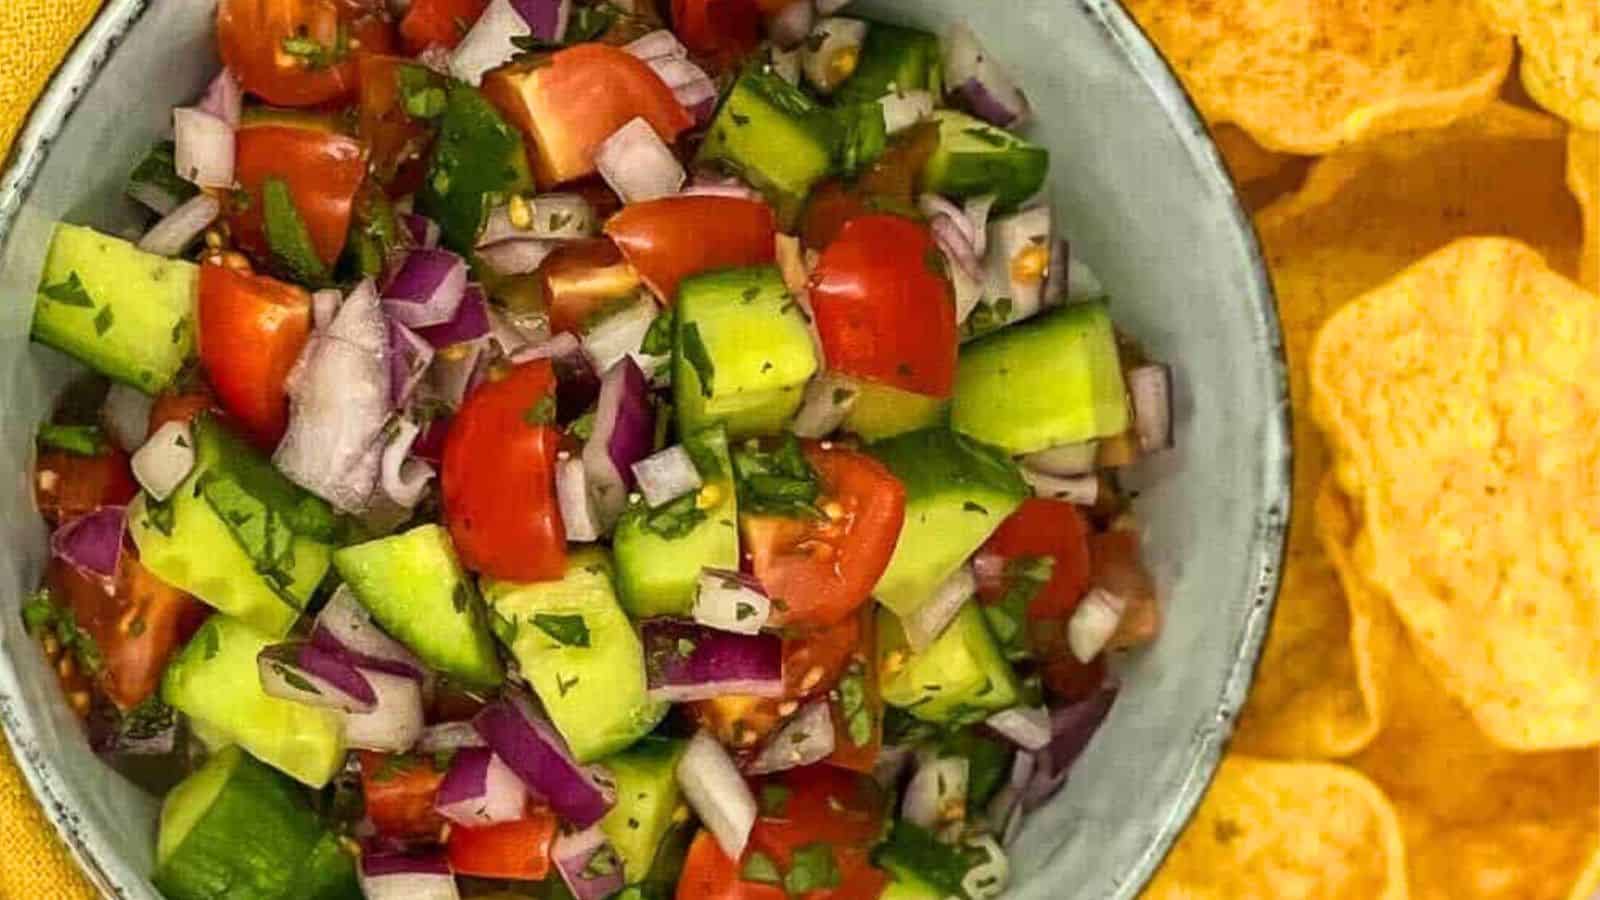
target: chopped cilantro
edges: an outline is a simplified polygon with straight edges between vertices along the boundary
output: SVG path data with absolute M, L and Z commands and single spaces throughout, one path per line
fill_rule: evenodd
M 114 314 L 111 306 L 108 305 L 101 308 L 93 320 L 93 325 L 95 329 L 97 336 L 103 336 L 112 327 L 114 320 Z
M 522 420 L 531 427 L 539 427 L 549 425 L 555 422 L 557 411 L 556 401 L 554 395 L 547 395 L 523 412 Z
M 751 851 L 741 868 L 740 877 L 744 881 L 775 886 L 782 886 L 783 880 L 779 868 L 772 858 L 759 851 Z
M 81 456 L 97 456 L 107 448 L 105 436 L 98 425 L 65 425 L 45 424 L 40 427 L 37 438 L 41 445 Z
M 49 300 L 66 305 L 84 308 L 93 308 L 95 304 L 84 287 L 76 271 L 71 271 L 64 281 L 42 287 L 39 292 Z
M 840 886 L 841 879 L 831 846 L 826 843 L 818 842 L 806 845 L 794 851 L 789 870 L 784 879 L 784 888 L 793 895 L 800 895 L 811 891 L 828 890 Z
M 590 633 L 584 617 L 578 614 L 555 614 L 535 613 L 531 619 L 532 623 L 556 642 L 564 646 L 588 648 L 590 644 Z
M 800 516 L 817 517 L 819 513 L 814 504 L 820 493 L 816 474 L 805 457 L 797 440 L 792 435 L 782 438 L 772 450 L 762 449 L 759 444 L 747 444 L 735 450 L 733 456 L 736 483 L 741 511 L 792 517 Z
M 786 815 L 787 804 L 791 795 L 791 789 L 784 785 L 775 783 L 768 783 L 761 788 L 759 800 L 760 811 L 762 816 L 770 818 L 777 818 Z

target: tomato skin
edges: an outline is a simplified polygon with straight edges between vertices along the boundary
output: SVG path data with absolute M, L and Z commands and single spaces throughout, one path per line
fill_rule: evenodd
M 830 698 L 830 709 L 835 735 L 835 750 L 824 762 L 870 776 L 874 771 L 882 748 L 884 707 L 877 670 L 875 611 L 872 604 L 866 604 L 855 618 L 859 625 L 860 637 L 845 660 L 844 670 L 857 666 L 861 674 L 866 710 L 870 718 L 871 730 L 866 743 L 856 744 L 850 734 L 849 723 L 843 711 L 842 698 Z
M 817 327 L 830 369 L 924 395 L 946 399 L 953 391 L 959 339 L 951 285 L 933 263 L 943 259 L 926 225 L 891 215 L 876 214 L 854 218 L 845 224 L 836 240 L 824 250 L 811 280 L 811 296 Z
M 377 4 L 358 0 L 222 0 L 217 10 L 217 31 L 220 54 L 225 65 L 238 76 L 245 90 L 275 105 L 298 107 L 329 103 L 349 97 L 357 85 L 356 60 L 364 52 L 388 53 L 395 44 L 391 26 Z M 281 50 L 283 40 L 293 36 L 305 36 L 327 47 L 335 47 L 341 27 L 347 30 L 353 49 L 335 64 L 315 69 Z
M 245 274 L 221 265 L 205 264 L 200 270 L 198 308 L 200 359 L 224 409 L 263 449 L 275 446 L 287 428 L 288 402 L 284 384 L 311 333 L 312 315 L 310 297 L 303 289 L 265 276 Z
M 436 795 L 446 773 L 437 769 L 430 757 L 387 754 L 364 750 L 359 752 L 362 787 L 367 816 L 381 835 L 399 839 L 435 839 L 446 822 L 434 809 Z
M 228 223 L 238 246 L 264 260 L 269 251 L 265 236 L 262 191 L 265 181 L 274 178 L 283 180 L 322 262 L 331 267 L 337 260 L 346 242 L 356 195 L 368 170 L 366 145 L 352 137 L 318 129 L 281 125 L 251 125 L 238 130 L 236 142 L 236 179 L 248 199 L 242 204 L 230 204 Z
M 635 117 L 643 117 L 669 146 L 694 120 L 650 66 L 620 48 L 594 43 L 574 45 L 541 60 L 499 68 L 485 77 L 482 91 L 529 139 L 526 153 L 541 189 L 596 173 L 595 153 L 600 144 Z
M 413 0 L 398 28 L 407 50 L 414 55 L 431 46 L 454 48 L 483 13 L 489 0 Z
M 732 197 L 700 196 L 676 196 L 628 205 L 605 225 L 605 233 L 610 236 L 647 285 L 667 304 L 675 302 L 679 284 L 685 277 L 713 269 L 752 266 L 773 262 L 775 256 L 776 220 L 772 208 L 764 202 Z
M 864 603 L 889 562 L 905 518 L 905 488 L 880 462 L 862 453 L 836 445 L 826 448 L 814 441 L 803 444 L 805 456 L 817 473 L 822 493 L 817 504 L 828 516 L 820 520 L 753 515 L 741 516 L 741 530 L 751 557 L 752 570 L 774 601 L 774 626 L 832 625 L 850 616 Z
M 372 172 L 378 181 L 392 185 L 403 170 L 420 169 L 424 152 L 432 138 L 432 132 L 405 112 L 397 74 L 401 66 L 419 64 L 401 57 L 366 55 L 359 61 L 359 133 L 370 149 Z
M 1053 561 L 1051 579 L 1035 595 L 1027 607 L 1027 617 L 1035 619 L 1069 619 L 1090 585 L 1090 525 L 1079 507 L 1065 501 L 1030 497 L 1001 525 L 980 550 L 980 554 L 991 555 L 1007 561 L 1031 557 L 1050 557 Z M 989 603 L 999 601 L 1008 586 L 1003 576 L 997 579 L 981 578 L 979 585 L 979 599 Z
M 483 574 L 508 581 L 558 580 L 566 571 L 566 540 L 555 493 L 554 472 L 562 432 L 551 424 L 532 424 L 530 419 L 544 403 L 553 410 L 556 379 L 550 360 L 537 360 L 520 365 L 471 393 L 453 420 L 446 441 L 442 475 L 445 521 L 465 565 Z
M 720 66 L 729 66 L 754 50 L 760 43 L 762 35 L 762 9 L 770 0 L 758 4 L 755 0 L 672 0 L 671 6 L 673 29 L 688 49 L 697 54 L 711 58 Z
M 39 453 L 34 469 L 34 488 L 37 507 L 46 521 L 55 526 L 109 505 L 125 505 L 138 493 L 139 487 L 133 478 L 128 455 L 116 447 L 107 446 L 97 456 L 83 456 L 59 450 L 46 450 Z
M 549 873 L 551 865 L 550 850 L 557 826 L 556 816 L 544 806 L 531 806 L 523 819 L 480 828 L 452 826 L 447 845 L 447 856 L 454 874 L 497 879 L 532 881 L 543 880 Z
M 536 273 L 547 308 L 553 333 L 581 333 L 594 315 L 613 301 L 633 294 L 640 285 L 639 274 L 625 259 L 615 244 L 606 237 L 562 242 L 541 264 Z

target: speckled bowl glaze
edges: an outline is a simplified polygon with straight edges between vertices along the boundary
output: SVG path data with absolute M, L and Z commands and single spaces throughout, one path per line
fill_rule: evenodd
M 1115 0 L 862 0 L 861 12 L 934 28 L 962 15 L 1020 75 L 1041 113 L 1031 135 L 1052 149 L 1054 198 L 1072 244 L 1111 290 L 1117 321 L 1176 367 L 1177 451 L 1156 458 L 1135 475 L 1144 544 L 1167 606 L 1167 627 L 1157 644 L 1125 660 L 1123 694 L 1061 794 L 1031 820 L 1015 852 L 1017 898 L 1132 898 L 1154 870 L 1186 822 L 1215 769 L 1250 682 L 1274 598 L 1290 497 L 1286 385 L 1275 306 L 1254 236 L 1200 119 L 1167 67 Z M 170 129 L 170 108 L 197 95 L 216 67 L 211 23 L 215 0 L 109 0 L 40 100 L 0 183 L 0 279 L 7 302 L 0 309 L 0 466 L 7 478 L 0 500 L 0 605 L 0 720 L 35 793 L 90 877 L 109 897 L 156 898 L 149 882 L 157 802 L 114 775 L 91 755 L 47 667 L 21 628 L 18 605 L 38 580 L 47 556 L 45 531 L 32 507 L 28 480 L 34 428 L 73 366 L 26 341 L 33 297 L 52 223 L 61 219 L 119 232 L 138 220 L 120 189 L 138 153 Z

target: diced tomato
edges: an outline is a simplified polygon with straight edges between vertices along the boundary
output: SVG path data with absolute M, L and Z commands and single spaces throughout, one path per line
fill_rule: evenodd
M 932 397 L 949 397 L 953 391 L 958 343 L 957 325 L 951 285 L 942 268 L 943 258 L 926 225 L 891 215 L 878 214 L 851 219 L 822 254 L 811 281 L 811 297 L 817 325 L 829 369 Z
M 138 492 L 139 486 L 133 479 L 128 455 L 116 447 L 106 446 L 96 456 L 83 456 L 59 450 L 45 450 L 39 454 L 35 467 L 35 499 L 42 516 L 53 526 L 92 512 L 103 506 L 127 504 Z
M 1026 626 L 1028 644 L 1040 661 L 1041 675 L 1045 686 L 1051 694 L 1063 701 L 1070 702 L 1086 699 L 1097 691 L 1105 681 L 1107 674 L 1104 654 L 1097 655 L 1087 663 L 1080 662 L 1072 652 L 1068 638 L 1068 621 L 1061 619 L 1029 619 Z
M 402 67 L 422 68 L 420 63 L 400 57 L 366 55 L 360 61 L 359 133 L 370 150 L 372 172 L 378 181 L 386 184 L 394 181 L 404 167 L 420 160 L 432 138 L 432 130 L 407 112 L 400 82 Z
M 884 709 L 876 666 L 876 610 L 867 603 L 855 618 L 860 624 L 860 639 L 847 659 L 839 681 L 837 696 L 831 695 L 830 703 L 835 735 L 835 750 L 825 761 L 830 764 L 869 775 L 874 771 L 882 746 Z M 859 686 L 861 706 L 858 711 L 845 708 L 855 700 L 853 688 L 846 690 L 851 685 Z M 861 723 L 867 725 L 866 740 L 857 743 Z
M 1161 615 L 1153 580 L 1142 564 L 1138 534 L 1134 531 L 1117 529 L 1094 535 L 1089 542 L 1089 555 L 1091 566 L 1090 583 L 1115 595 L 1125 602 L 1125 608 L 1117 629 L 1107 643 L 1107 649 L 1120 649 L 1141 645 L 1154 639 L 1160 629 Z
M 413 0 L 400 23 L 400 32 L 408 51 L 414 55 L 431 46 L 454 48 L 483 13 L 489 0 Z
M 980 554 L 1007 562 L 1034 557 L 1047 557 L 1052 560 L 1051 579 L 1036 592 L 1026 611 L 1030 618 L 1069 618 L 1088 589 L 1090 573 L 1090 526 L 1079 507 L 1064 501 L 1031 497 L 1006 519 L 980 550 Z M 998 602 L 1009 588 L 1011 579 L 1003 572 L 986 571 L 979 579 L 979 597 L 986 603 Z
M 597 172 L 594 156 L 598 146 L 629 121 L 642 116 L 668 145 L 693 124 L 692 117 L 649 65 L 619 48 L 591 42 L 571 47 L 544 58 L 495 70 L 484 79 L 483 91 L 530 140 L 526 151 L 540 187 L 546 188 Z
M 323 264 L 330 266 L 338 259 L 347 237 L 355 198 L 367 171 L 367 148 L 353 137 L 314 128 L 273 124 L 242 127 L 237 134 L 235 176 L 245 199 L 230 203 L 229 225 L 238 246 L 264 259 L 269 251 L 265 236 L 262 190 L 267 179 L 284 180 L 295 207 Z
M 381 835 L 398 839 L 437 839 L 446 821 L 434 810 L 437 791 L 446 773 L 436 766 L 433 757 L 418 755 L 394 755 L 360 750 L 359 759 L 366 814 Z
M 442 477 L 445 521 L 466 566 L 491 577 L 516 581 L 553 580 L 563 576 L 566 562 L 566 539 L 555 494 L 554 473 L 561 432 L 555 425 L 555 375 L 550 360 L 536 360 L 519 366 L 473 391 L 452 421 L 445 448 Z
M 771 1 L 763 0 L 760 5 L 754 0 L 671 0 L 673 30 L 690 50 L 697 54 L 710 58 L 722 67 L 730 66 L 759 46 L 762 36 L 762 7 Z
M 640 288 L 639 274 L 609 238 L 564 241 L 541 264 L 537 273 L 554 333 L 581 333 L 594 316 L 615 302 L 632 296 Z
M 818 187 L 810 197 L 803 219 L 801 233 L 806 247 L 820 250 L 833 243 L 847 223 L 854 218 L 871 214 L 876 209 L 899 209 L 909 211 L 915 209 L 921 173 L 939 144 L 939 127 L 934 123 L 924 123 L 913 127 L 893 138 L 887 150 L 853 185 L 831 180 Z
M 447 854 L 452 871 L 458 875 L 510 880 L 537 881 L 545 878 L 550 870 L 550 852 L 557 824 L 555 815 L 546 806 L 529 806 L 525 819 L 480 828 L 452 827 L 447 845 Z
M 679 283 L 686 277 L 712 269 L 751 266 L 772 262 L 775 255 L 776 220 L 771 207 L 763 202 L 732 197 L 702 196 L 675 196 L 629 205 L 605 224 L 605 230 L 649 287 L 667 304 L 675 302 Z
M 46 580 L 58 603 L 71 609 L 77 626 L 92 639 L 100 655 L 100 666 L 94 680 L 116 706 L 125 711 L 137 706 L 157 691 L 167 664 L 184 639 L 187 621 L 198 614 L 201 605 L 195 599 L 157 579 L 131 552 L 122 554 L 114 580 L 90 576 L 59 559 L 51 560 Z
M 751 559 L 752 571 L 774 599 L 773 624 L 786 626 L 831 625 L 848 617 L 864 603 L 888 564 L 904 521 L 905 497 L 904 487 L 880 462 L 858 451 L 811 442 L 803 446 L 806 457 L 818 475 L 820 494 L 817 505 L 825 515 L 820 518 L 794 518 L 765 515 L 741 516 L 741 531 Z
M 222 0 L 217 11 L 217 30 L 220 54 L 225 65 L 238 76 L 245 90 L 275 105 L 297 107 L 318 105 L 345 99 L 353 93 L 357 84 L 356 62 L 361 53 L 390 53 L 394 43 L 393 30 L 378 0 Z
M 224 409 L 260 446 L 271 449 L 281 438 L 287 426 L 288 404 L 285 383 L 311 332 L 311 299 L 304 289 L 266 276 L 244 274 L 221 265 L 205 264 L 200 270 L 198 308 L 199 351 L 203 367 Z
M 685 860 L 683 871 L 678 882 L 676 900 L 787 900 L 787 892 L 780 886 L 742 880 L 740 863 L 730 858 L 722 849 L 710 831 L 702 829 L 693 840 Z
M 153 433 L 168 422 L 190 423 L 200 413 L 217 409 L 217 401 L 210 389 L 203 385 L 178 391 L 170 391 L 157 396 L 153 404 L 149 420 L 149 431 Z

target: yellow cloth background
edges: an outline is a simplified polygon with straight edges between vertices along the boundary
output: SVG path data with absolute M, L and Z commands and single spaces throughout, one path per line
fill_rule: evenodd
M 99 0 L 0 0 L 0 158 L 7 154 L 34 101 L 58 63 L 99 8 Z M 75 900 L 95 897 L 95 892 L 79 873 L 75 863 L 36 804 L 4 741 L 0 741 L 0 900 Z

